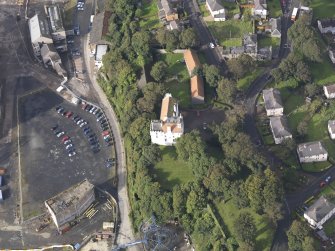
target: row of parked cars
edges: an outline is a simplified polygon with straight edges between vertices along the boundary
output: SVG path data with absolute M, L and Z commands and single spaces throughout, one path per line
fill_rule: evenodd
M 65 135 L 65 132 L 57 125 L 56 125 L 51 128 L 51 129 L 58 138 L 62 137 L 61 141 L 64 145 L 69 157 L 76 155 L 76 153 L 73 143 L 72 145 L 72 141 L 68 135 Z

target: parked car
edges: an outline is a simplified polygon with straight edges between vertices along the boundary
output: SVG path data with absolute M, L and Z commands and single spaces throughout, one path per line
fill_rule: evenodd
M 79 125 L 85 121 L 83 119 L 79 119 L 81 120 L 78 120 L 76 124 Z
M 326 184 L 325 180 L 324 182 L 323 180 L 320 184 L 320 188 L 324 187 Z
M 65 109 L 61 107 L 61 108 L 56 111 L 60 114 L 64 112 L 65 110 Z
M 87 105 L 85 109 L 85 111 L 89 111 L 92 107 L 92 105 Z
M 108 131 L 103 131 L 102 134 L 102 136 L 105 136 L 110 134 L 110 132 Z
M 329 183 L 331 179 L 331 176 L 328 176 L 325 180 L 326 183 Z
M 73 117 L 71 118 L 75 121 L 77 118 L 81 118 L 77 115 L 76 115 Z
M 72 143 L 72 141 L 73 140 L 69 139 L 63 142 L 65 146 L 66 145 Z
M 66 117 L 69 118 L 73 115 L 73 113 L 69 111 L 69 112 L 66 113 Z
M 106 116 L 102 115 L 101 116 L 97 118 L 97 122 L 98 122 L 104 119 L 105 117 Z
M 76 123 L 81 120 L 82 120 L 81 117 L 77 117 L 74 121 Z
M 56 125 L 52 127 L 51 130 L 54 131 L 58 128 L 58 125 Z
M 68 149 L 73 148 L 73 144 L 68 144 L 66 147 L 66 149 Z
M 85 126 L 86 124 L 87 126 L 87 122 L 85 120 L 84 122 L 80 124 L 80 126 L 81 128 Z
M 97 118 L 101 117 L 103 114 L 104 113 L 100 111 L 95 114 Z
M 84 131 L 84 134 L 87 135 L 91 132 L 90 128 L 89 130 Z
M 68 140 L 69 140 L 70 137 L 66 135 L 66 136 L 63 137 L 62 140 L 63 143 Z
M 61 132 L 56 135 L 58 138 L 64 135 L 66 133 L 63 131 Z
M 100 113 L 100 109 L 98 108 L 94 111 L 93 112 L 94 115 L 96 115 L 99 111 Z
M 73 152 L 69 152 L 68 156 L 71 157 L 77 154 L 76 153 L 75 151 L 71 151 Z
M 108 121 L 104 118 L 99 121 L 102 126 L 105 122 L 106 122 Z
M 60 133 L 61 132 L 63 131 L 61 129 L 57 129 L 54 131 L 54 135 L 55 133 L 56 135 Z
M 88 104 L 84 103 L 83 103 L 81 107 L 82 107 L 83 110 L 85 110 Z
M 98 107 L 93 107 L 88 111 L 91 113 L 93 113 L 97 108 Z

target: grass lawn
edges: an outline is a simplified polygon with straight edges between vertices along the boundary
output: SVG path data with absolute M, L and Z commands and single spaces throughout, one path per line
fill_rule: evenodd
M 75 9 L 77 4 L 77 0 L 69 0 L 64 6 L 64 16 L 65 14 L 64 21 L 64 27 L 70 29 L 74 28 L 73 27 L 73 12 Z
M 309 64 L 311 69 L 312 74 L 314 81 L 315 82 L 320 85 L 324 85 L 326 84 L 335 82 L 335 68 L 332 64 L 328 56 L 326 54 L 323 58 L 323 62 L 321 63 L 317 63 L 317 62 Z M 334 3 L 335 5 L 335 0 Z
M 243 78 L 239 80 L 238 79 L 237 86 L 238 90 L 242 90 L 243 91 L 247 90 L 250 85 L 263 71 L 263 69 L 261 68 L 255 68 L 257 69 L 250 74 Z
M 334 235 L 335 231 L 335 218 L 333 218 L 327 222 L 323 225 L 325 233 L 328 235 L 326 236 L 332 237 Z
M 259 40 L 258 38 L 258 45 L 260 48 L 263 47 L 270 46 L 275 47 L 279 47 L 280 45 L 280 38 L 276 38 L 268 36 L 262 36 L 262 38 L 261 36 Z
M 335 6 L 335 1 L 333 0 L 312 0 L 310 6 L 312 9 L 313 7 L 313 15 L 314 19 L 328 18 L 335 17 L 335 10 L 334 12 Z
M 177 98 L 181 107 L 188 107 L 191 105 L 190 88 L 190 81 L 186 65 L 183 61 L 183 54 L 179 53 L 169 53 L 160 55 L 160 60 L 163 60 L 168 66 L 168 77 L 166 83 L 164 84 L 167 89 L 167 91 L 171 93 L 173 97 Z
M 156 164 L 155 168 L 153 169 L 154 175 L 158 181 L 161 185 L 163 189 L 172 190 L 173 186 L 177 184 L 182 184 L 192 180 L 193 178 L 193 174 L 191 168 L 184 162 L 177 159 L 177 155 L 174 147 L 161 147 L 162 156 L 162 160 Z
M 323 187 L 321 193 L 319 194 L 324 195 L 331 195 L 335 194 L 335 181 L 331 182 L 328 186 L 327 184 L 324 188 Z
M 254 32 L 253 31 L 253 29 L 252 22 L 237 20 L 228 20 L 224 22 L 209 22 L 207 23 L 210 30 L 214 37 L 214 38 L 218 39 L 219 42 L 221 46 L 240 46 L 242 43 L 242 36 L 245 34 Z
M 158 11 L 156 3 L 157 2 L 153 0 L 149 0 L 147 1 L 142 1 L 142 15 L 140 19 L 140 27 L 149 30 L 157 28 L 162 27 L 162 25 L 159 20 L 158 17 Z
M 280 1 L 276 0 L 268 0 L 267 3 L 267 5 L 269 12 L 270 17 L 278 17 L 282 15 L 282 11 L 280 3 Z
M 325 170 L 331 167 L 333 165 L 330 162 L 326 161 L 324 162 L 307 163 L 303 163 L 302 165 L 302 169 L 305 171 L 310 172 L 320 172 Z
M 203 17 L 206 17 L 210 15 L 210 13 L 207 8 L 206 6 L 206 2 L 205 1 L 201 1 L 197 0 L 197 4 L 198 3 L 201 14 Z
M 225 225 L 224 227 L 227 231 L 227 235 L 232 235 L 233 231 L 234 222 L 235 220 L 241 212 L 249 212 L 253 217 L 255 221 L 257 231 L 256 234 L 256 243 L 255 250 L 270 250 L 275 229 L 266 217 L 255 213 L 252 209 L 248 208 L 238 209 L 234 206 L 231 200 L 225 203 L 216 201 L 214 204 Z

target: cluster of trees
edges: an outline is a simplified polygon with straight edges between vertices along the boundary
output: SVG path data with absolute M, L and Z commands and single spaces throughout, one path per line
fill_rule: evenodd
M 293 251 L 297 250 L 308 251 L 314 250 L 318 250 L 318 247 L 316 242 L 312 235 L 311 229 L 309 228 L 305 222 L 297 221 L 299 220 L 294 220 L 291 225 L 289 230 L 287 232 L 289 249 Z
M 229 70 L 232 74 L 235 79 L 240 79 L 244 77 L 248 74 L 254 69 L 255 65 L 255 61 L 251 56 L 246 54 L 242 54 L 242 55 L 236 58 L 230 59 L 227 63 L 227 65 Z
M 156 118 L 157 105 L 165 92 L 163 85 L 158 82 L 164 81 L 166 67 L 163 62 L 156 63 L 152 69 L 151 74 L 157 82 L 148 83 L 141 90 L 137 87 L 136 82 L 138 73 L 142 66 L 151 61 L 152 57 L 150 45 L 150 36 L 148 32 L 141 30 L 137 18 L 139 14 L 137 0 L 114 0 L 109 2 L 109 7 L 112 13 L 107 38 L 111 44 L 110 50 L 104 58 L 104 68 L 99 81 L 106 93 L 119 119 L 122 132 L 124 137 L 127 156 L 129 196 L 132 208 L 130 215 L 136 230 L 142 222 L 154 213 L 159 223 L 176 218 L 181 222 L 183 226 L 193 237 L 197 250 L 222 250 L 224 245 L 230 250 L 238 244 L 242 250 L 253 250 L 255 239 L 254 223 L 251 215 L 240 215 L 237 222 L 240 228 L 234 229 L 235 238 L 224 241 L 222 234 L 210 213 L 205 209 L 212 201 L 214 196 L 220 196 L 225 199 L 233 198 L 238 208 L 250 206 L 256 211 L 270 215 L 270 204 L 280 206 L 282 195 L 281 185 L 275 174 L 269 170 L 264 170 L 267 164 L 261 155 L 254 150 L 249 138 L 243 131 L 242 122 L 244 118 L 243 109 L 233 109 L 229 115 L 227 122 L 213 126 L 212 130 L 218 138 L 222 146 L 222 152 L 223 158 L 219 160 L 209 155 L 205 144 L 196 130 L 186 134 L 177 141 L 176 148 L 178 158 L 190 165 L 194 174 L 194 181 L 178 186 L 173 187 L 170 191 L 163 190 L 160 185 L 151 174 L 155 164 L 161 160 L 161 152 L 158 146 L 151 145 L 149 132 L 150 120 Z M 209 85 L 217 89 L 219 99 L 231 102 L 236 94 L 236 83 L 232 80 L 225 79 L 221 77 L 218 69 L 214 66 L 203 65 L 202 74 Z M 158 30 L 156 40 L 169 50 L 180 47 L 186 48 L 196 46 L 197 39 L 192 29 L 186 29 L 180 33 L 172 31 Z M 258 197 L 247 192 L 253 188 L 259 188 L 262 193 Z M 261 200 L 263 207 L 256 208 L 256 203 Z M 258 179 L 259 175 L 267 178 L 261 183 Z
M 199 41 L 196 33 L 193 28 L 188 28 L 186 29 L 181 30 L 183 31 L 173 30 L 159 29 L 156 34 L 156 39 L 159 44 L 168 51 L 172 51 L 179 48 L 191 48 L 195 47 L 199 45 Z

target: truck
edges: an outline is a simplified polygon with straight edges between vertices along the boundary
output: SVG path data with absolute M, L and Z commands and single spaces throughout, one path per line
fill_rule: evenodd
M 296 20 L 298 13 L 298 8 L 294 8 L 292 12 L 291 19 L 292 21 L 296 21 Z

